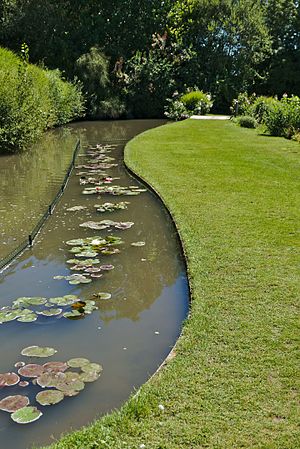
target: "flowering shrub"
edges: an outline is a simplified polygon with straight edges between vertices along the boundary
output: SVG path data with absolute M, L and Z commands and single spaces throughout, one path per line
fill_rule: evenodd
M 180 98 L 180 100 L 186 108 L 189 111 L 194 114 L 203 115 L 208 114 L 213 105 L 213 101 L 212 103 L 211 95 L 200 90 L 192 91 L 185 94 Z

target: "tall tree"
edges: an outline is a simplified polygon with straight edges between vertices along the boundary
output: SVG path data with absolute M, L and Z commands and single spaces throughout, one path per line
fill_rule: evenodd
M 191 45 L 197 56 L 193 61 L 194 67 L 193 72 L 198 72 L 198 77 L 196 81 L 200 88 L 210 91 L 217 97 L 217 101 L 221 104 L 228 103 L 237 92 L 250 88 L 254 85 L 256 80 L 263 76 L 265 71 L 261 70 L 261 62 L 265 60 L 271 49 L 271 41 L 265 21 L 264 8 L 260 1 L 248 0 L 239 1 L 235 0 L 187 0 L 175 2 L 169 17 L 170 27 L 173 35 L 187 46 Z

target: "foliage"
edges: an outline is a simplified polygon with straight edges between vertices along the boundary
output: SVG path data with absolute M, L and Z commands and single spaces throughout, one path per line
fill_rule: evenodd
M 233 115 L 251 116 L 259 123 L 265 123 L 267 117 L 270 112 L 277 101 L 277 98 L 262 96 L 258 96 L 254 93 L 250 95 L 244 92 L 238 95 L 238 98 L 233 100 L 231 108 L 230 108 Z
M 109 60 L 97 46 L 93 46 L 88 52 L 83 54 L 76 60 L 75 67 L 75 73 L 83 84 L 83 89 L 87 98 L 87 115 L 95 118 L 99 117 L 100 102 L 105 98 L 109 83 Z
M 294 140 L 298 140 L 298 135 L 300 128 L 300 98 L 297 96 L 288 97 L 285 93 L 280 101 L 277 97 L 268 97 L 260 96 L 258 97 L 254 94 L 249 96 L 245 93 L 241 93 L 236 100 L 233 100 L 232 111 L 237 110 L 239 115 L 238 122 L 242 127 L 242 123 L 250 123 L 250 118 L 252 118 L 253 125 L 255 122 L 266 125 L 266 130 L 270 135 L 285 137 L 290 139 L 294 136 Z
M 209 2 L 205 0 L 189 0 L 179 1 L 175 1 L 169 16 L 169 22 L 171 30 L 171 36 L 186 46 L 191 46 L 196 55 L 190 62 L 189 69 L 198 75 L 194 81 L 204 90 L 211 92 L 216 101 L 215 107 L 219 109 L 230 102 L 238 92 L 251 88 L 255 82 L 260 81 L 265 75 L 265 68 L 261 65 L 271 51 L 271 39 L 265 22 L 264 9 L 260 3 L 247 0 L 237 2 L 233 0 L 226 0 Z
M 23 59 L 19 58 L 11 52 L 0 48 L 0 150 L 14 152 L 22 149 L 38 138 L 46 128 L 64 124 L 83 115 L 83 100 L 79 85 L 68 83 L 63 80 L 59 71 L 44 70 L 28 63 L 28 51 L 26 46 L 23 46 Z
M 174 98 L 170 99 L 167 99 L 167 105 L 165 108 L 165 116 L 170 119 L 176 121 L 184 119 L 189 117 L 189 114 L 185 106 L 182 101 L 181 102 L 178 98 L 172 99 Z
M 213 104 L 210 94 L 205 93 L 202 91 L 197 90 L 195 91 L 191 91 L 185 94 L 181 97 L 181 101 L 187 109 L 190 112 L 204 115 L 208 113 L 210 110 Z
M 126 69 L 126 75 L 123 80 L 124 90 L 127 100 L 129 110 L 134 117 L 154 117 L 162 115 L 165 99 L 170 96 L 175 87 L 174 76 L 174 69 L 172 61 L 165 56 L 160 50 L 153 49 L 146 53 L 137 53 L 127 62 Z
M 271 135 L 278 136 L 282 136 L 288 138 L 292 138 L 293 134 L 297 136 L 300 130 L 300 98 L 296 96 L 290 97 L 285 96 L 279 101 L 274 104 L 272 109 L 266 118 L 265 125 L 266 123 L 267 130 Z
M 237 121 L 240 126 L 246 128 L 256 128 L 257 124 L 256 120 L 253 117 L 245 115 L 246 116 L 242 116 L 238 117 Z

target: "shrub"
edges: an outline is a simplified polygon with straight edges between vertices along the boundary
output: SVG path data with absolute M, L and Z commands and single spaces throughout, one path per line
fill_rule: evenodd
M 167 105 L 165 108 L 165 116 L 170 119 L 176 121 L 181 120 L 186 118 L 190 115 L 189 114 L 185 106 L 180 100 L 176 99 L 175 100 L 171 99 L 167 99 Z
M 253 117 L 249 116 L 241 116 L 237 119 L 237 123 L 242 127 L 247 128 L 256 128 L 257 124 L 256 120 Z
M 296 96 L 289 97 L 285 96 L 281 100 L 276 102 L 273 106 L 268 115 L 265 123 L 268 131 L 271 135 L 278 136 L 282 136 L 287 138 L 291 138 L 300 131 L 300 98 Z
M 278 101 L 278 99 L 276 98 L 263 96 L 259 96 L 250 107 L 251 116 L 253 116 L 257 121 L 257 122 L 261 124 L 266 122 L 268 116 Z
M 13 152 L 23 149 L 38 138 L 42 132 L 51 127 L 64 124 L 83 115 L 84 107 L 83 98 L 79 86 L 63 80 L 59 71 L 47 71 L 28 63 L 27 48 L 23 47 L 24 56 L 22 60 L 10 51 L 0 48 L 0 151 L 6 151 Z
M 198 114 L 204 115 L 208 113 L 212 107 L 213 103 L 210 94 L 204 93 L 203 91 L 197 90 L 199 91 L 192 91 L 185 94 L 180 98 L 180 100 L 186 108 L 189 111 L 193 113 Z

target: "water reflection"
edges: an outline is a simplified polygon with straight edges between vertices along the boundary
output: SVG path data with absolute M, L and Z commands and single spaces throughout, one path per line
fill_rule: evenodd
M 55 196 L 61 184 L 68 166 L 70 163 L 76 140 L 75 132 L 67 127 L 46 133 L 42 139 L 28 151 L 21 154 L 0 155 L 0 258 L 4 257 L 20 243 L 30 232 Z

